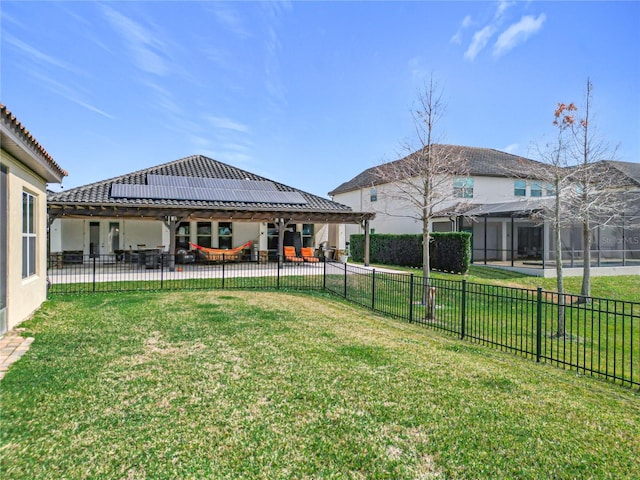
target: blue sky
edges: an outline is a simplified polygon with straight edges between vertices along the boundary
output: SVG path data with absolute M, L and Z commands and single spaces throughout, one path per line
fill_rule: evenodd
M 587 76 L 594 83 L 594 109 L 599 133 L 616 146 L 618 160 L 640 162 L 640 2 L 432 2 L 150 2 L 45 2 L 1 1 L 0 101 L 8 107 L 69 174 L 62 184 L 68 189 L 199 153 L 321 196 L 367 168 L 400 157 L 402 143 L 412 134 L 411 107 L 419 88 L 432 73 L 442 89 L 448 108 L 436 132 L 441 143 L 493 148 L 534 158 L 532 142 L 542 143 L 552 132 L 553 113 L 557 102 L 582 102 Z

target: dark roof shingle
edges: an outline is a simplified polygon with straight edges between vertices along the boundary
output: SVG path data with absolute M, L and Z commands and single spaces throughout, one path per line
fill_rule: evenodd
M 0 104 L 0 117 L 5 127 L 12 130 L 17 136 L 21 138 L 23 143 L 31 148 L 42 160 L 51 169 L 60 177 L 68 176 L 68 172 L 62 168 L 38 142 L 35 138 L 26 128 L 8 109 L 4 104 Z
M 493 149 L 450 145 L 438 145 L 438 147 L 448 150 L 453 154 L 458 156 L 467 163 L 467 175 L 509 177 L 528 177 L 532 167 L 540 168 L 541 163 L 533 160 Z M 386 182 L 380 180 L 376 172 L 379 167 L 375 166 L 362 172 L 350 180 L 343 183 L 328 194 L 332 196 L 338 194 L 369 187 Z M 390 163 L 395 164 L 407 161 L 408 156 Z
M 70 205 L 155 206 L 185 208 L 200 208 L 271 209 L 275 208 L 300 211 L 316 211 L 351 212 L 351 207 L 296 189 L 202 155 L 194 155 L 182 159 L 68 190 L 49 194 L 48 199 L 50 204 Z M 268 181 L 273 183 L 280 192 L 298 192 L 305 200 L 307 204 L 286 204 L 215 201 L 141 198 L 121 198 L 111 196 L 112 184 L 146 185 L 148 174 L 204 178 Z

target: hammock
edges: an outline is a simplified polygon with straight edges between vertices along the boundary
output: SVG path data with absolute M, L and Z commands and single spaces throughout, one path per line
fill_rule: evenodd
M 189 243 L 193 248 L 203 253 L 207 261 L 221 261 L 225 260 L 230 261 L 239 261 L 242 255 L 243 250 L 251 247 L 253 243 L 251 240 L 242 245 L 231 249 L 220 249 L 204 247 L 193 243 Z

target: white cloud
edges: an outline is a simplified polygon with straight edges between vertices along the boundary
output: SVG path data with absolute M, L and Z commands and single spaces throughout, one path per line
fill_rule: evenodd
M 133 57 L 133 60 L 136 67 L 146 72 L 161 76 L 168 74 L 170 70 L 165 59 L 163 57 L 166 47 L 157 33 L 150 32 L 147 28 L 113 9 L 107 6 L 103 6 L 102 9 L 107 19 L 123 38 Z
M 250 32 L 246 28 L 241 18 L 237 13 L 221 3 L 216 2 L 212 5 L 214 6 L 213 13 L 216 17 L 219 23 L 221 24 L 240 38 L 246 38 L 251 36 Z
M 10 34 L 4 33 L 4 40 L 24 53 L 29 59 L 38 63 L 45 63 L 62 69 L 72 73 L 86 75 L 82 71 L 57 58 L 47 54 L 31 46 Z
M 465 51 L 464 58 L 471 60 L 475 59 L 478 53 L 484 49 L 488 42 L 495 32 L 495 28 L 491 25 L 488 25 L 483 28 L 475 33 L 473 37 L 472 41 L 467 50 Z
M 209 116 L 205 116 L 205 118 L 210 124 L 216 128 L 222 129 L 226 129 L 235 131 L 243 133 L 249 132 L 249 127 L 246 125 L 237 122 L 231 119 L 225 117 Z
M 511 144 L 510 144 L 503 148 L 502 147 L 502 151 L 509 153 L 514 154 L 519 150 L 519 144 L 515 143 Z
M 459 28 L 458 27 L 458 31 L 454 34 L 450 40 L 453 43 L 457 44 L 461 44 L 462 40 L 462 31 L 472 25 L 472 18 L 470 15 L 466 15 L 463 19 Z
M 106 112 L 83 100 L 81 96 L 80 88 L 76 87 L 71 82 L 59 82 L 53 79 L 52 76 L 46 73 L 39 73 L 34 71 L 30 74 L 43 85 L 47 87 L 52 92 L 88 110 L 110 119 L 114 119 L 114 116 Z
M 500 57 L 528 39 L 532 35 L 540 30 L 546 18 L 545 14 L 543 13 L 536 18 L 531 15 L 523 16 L 520 21 L 509 26 L 498 38 L 494 46 L 493 51 L 494 57 Z
M 505 11 L 516 3 L 515 1 L 502 0 L 498 2 L 498 5 L 494 18 L 498 19 L 502 17 L 503 16 Z
M 415 80 L 421 80 L 427 77 L 429 73 L 428 68 L 424 64 L 423 58 L 419 56 L 410 59 L 408 63 L 408 67 L 412 78 Z

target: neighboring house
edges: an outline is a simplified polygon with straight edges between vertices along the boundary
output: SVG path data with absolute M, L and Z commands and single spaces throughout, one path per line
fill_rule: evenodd
M 528 200 L 547 196 L 549 192 L 544 184 L 531 177 L 529 172 L 541 166 L 539 162 L 492 149 L 448 145 L 444 147 L 464 163 L 466 173 L 464 177 L 451 176 L 450 199 L 439 205 L 440 216 L 432 222 L 432 231 L 443 231 L 481 229 L 485 226 L 474 225 L 470 220 L 460 222 L 460 215 L 474 206 L 502 202 L 521 202 L 525 204 Z M 415 219 L 417 212 L 407 213 L 407 211 L 416 209 L 407 202 L 401 202 L 393 192 L 394 184 L 380 182 L 377 172 L 380 167 L 373 167 L 364 171 L 352 179 L 342 184 L 329 193 L 333 200 L 350 206 L 359 210 L 376 212 L 376 216 L 370 225 L 372 233 L 420 233 L 422 229 L 421 222 Z M 357 227 L 349 226 L 347 234 L 362 233 Z M 393 163 L 401 163 L 407 160 L 403 158 Z M 498 225 L 489 225 L 490 229 L 498 228 Z M 477 230 L 477 234 L 484 236 L 484 232 Z
M 431 232 L 462 230 L 472 232 L 473 261 L 529 269 L 546 270 L 541 274 L 553 274 L 551 262 L 556 258 L 552 248 L 552 233 L 541 216 L 546 203 L 552 201 L 553 192 L 550 186 L 536 178 L 533 172 L 540 171 L 543 163 L 492 149 L 448 145 L 443 147 L 459 158 L 465 166 L 466 175 L 462 177 L 451 176 L 450 198 L 439 206 L 439 216 L 432 221 Z M 422 226 L 412 205 L 397 198 L 397 189 L 393 183 L 380 182 L 378 172 L 382 166 L 369 168 L 329 193 L 332 199 L 360 210 L 376 212 L 376 218 L 370 222 L 371 233 L 421 233 Z M 595 248 L 600 252 L 607 245 L 617 247 L 610 249 L 608 261 L 632 265 L 640 259 L 639 247 L 633 244 L 638 237 L 637 229 L 632 229 L 637 217 L 635 200 L 630 202 L 626 228 L 604 229 L 596 234 Z M 606 161 L 621 172 L 620 190 L 630 194 L 639 185 L 638 164 Z M 582 242 L 579 226 L 563 232 L 563 245 L 573 260 L 579 260 Z M 356 226 L 348 226 L 346 235 L 363 232 Z M 599 261 L 606 259 L 601 255 L 596 257 Z M 407 160 L 403 159 L 394 161 L 400 163 Z
M 204 247 L 230 249 L 252 241 L 254 254 L 262 259 L 273 258 L 282 250 L 282 246 L 293 242 L 301 246 L 318 248 L 327 244 L 344 246 L 344 224 L 368 222 L 375 215 L 355 211 L 349 207 L 279 183 L 201 155 L 195 155 L 186 158 L 98 182 L 49 195 L 50 247 L 52 252 L 61 252 L 63 258 L 78 258 L 108 254 L 141 248 L 159 248 L 168 253 L 191 249 L 190 242 Z M 337 225 L 335 238 L 329 238 L 327 224 Z
M 47 183 L 60 183 L 67 174 L 5 106 L 0 103 L 0 336 L 26 319 L 46 300 L 46 277 L 47 273 L 46 196 Z

